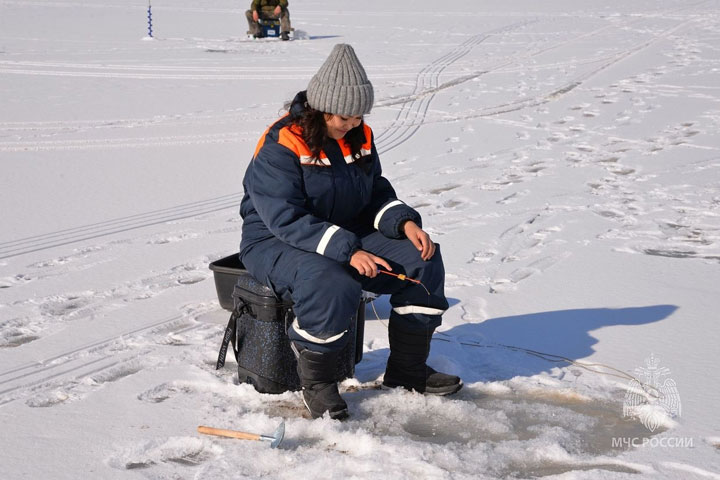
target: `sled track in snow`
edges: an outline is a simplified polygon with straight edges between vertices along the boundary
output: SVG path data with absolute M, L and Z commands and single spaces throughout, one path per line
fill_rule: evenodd
M 59 140 L 7 142 L 0 144 L 0 152 L 28 152 L 51 151 L 71 151 L 120 148 L 124 149 L 131 148 L 164 147 L 227 143 L 237 143 L 243 141 L 243 134 L 239 132 L 192 135 L 181 135 L 149 137 L 85 140 Z
M 158 115 L 142 118 L 116 118 L 85 120 L 14 121 L 0 122 L 0 136 L 8 138 L 14 134 L 45 136 L 90 131 L 109 130 L 127 130 L 157 126 L 164 127 L 179 127 L 184 126 L 195 127 L 199 125 L 224 125 L 259 119 L 256 112 L 249 113 L 243 107 L 216 111 L 211 110 L 190 112 L 166 115 Z M 8 142 L 0 142 L 0 147 L 11 144 Z M 275 116 L 267 115 L 267 121 L 273 120 Z
M 408 97 L 411 101 L 402 100 L 402 106 L 396 117 L 388 128 L 379 133 L 375 140 L 379 153 L 385 153 L 404 143 L 415 134 L 422 124 L 431 103 L 436 93 L 441 90 L 439 80 L 440 76 L 446 68 L 465 56 L 474 48 L 492 36 L 514 30 L 535 22 L 535 20 L 515 23 L 498 29 L 476 35 L 472 37 L 424 67 L 416 76 L 416 85 L 412 94 Z M 444 84 L 445 88 L 458 84 L 480 75 L 482 73 L 460 78 L 462 79 Z M 378 102 L 378 106 L 391 105 L 398 102 L 387 101 L 385 102 Z
M 437 92 L 460 84 L 485 74 L 497 71 L 524 58 L 532 58 L 545 53 L 597 35 L 610 29 L 624 28 L 644 20 L 645 16 L 632 19 L 621 24 L 615 23 L 607 25 L 565 41 L 533 51 L 521 57 L 511 57 L 499 64 L 481 71 L 439 84 L 439 76 L 450 65 L 466 55 L 476 46 L 492 36 L 521 28 L 539 20 L 529 20 L 516 23 L 474 36 L 426 66 L 417 74 L 415 91 L 408 96 L 376 102 L 378 107 L 402 104 L 401 109 L 389 127 L 378 134 L 375 139 L 379 153 L 385 153 L 401 145 L 411 138 L 423 124 L 431 102 Z M 466 119 L 501 114 L 539 105 L 573 90 L 584 81 L 612 65 L 644 49 L 694 20 L 690 19 L 683 22 L 642 43 L 620 53 L 598 68 L 579 77 L 574 81 L 543 96 L 526 99 L 521 99 L 503 104 L 487 107 L 480 115 L 460 117 Z M 692 4 L 661 12 L 654 13 L 653 16 L 675 14 L 707 3 L 711 0 L 702 0 Z
M 55 382 L 71 383 L 79 378 L 83 378 L 127 364 L 138 358 L 137 351 L 119 353 L 112 347 L 120 342 L 141 338 L 143 334 L 163 332 L 178 334 L 200 328 L 204 324 L 192 322 L 182 315 L 176 315 L 169 318 L 69 350 L 38 362 L 31 362 L 0 372 L 0 406 L 19 399 L 30 393 L 35 393 L 57 386 Z M 118 378 L 125 376 L 119 373 Z
M 451 120 L 465 120 L 497 115 L 516 111 L 541 105 L 557 99 L 580 86 L 589 79 L 610 67 L 642 51 L 695 21 L 691 19 L 669 28 L 650 39 L 633 46 L 603 61 L 599 67 L 578 76 L 570 82 L 560 88 L 556 88 L 544 94 L 486 107 L 477 113 L 462 116 L 452 117 Z M 542 53 L 549 49 L 543 49 Z
M 70 77 L 99 78 L 115 78 L 145 80 L 223 80 L 231 81 L 246 80 L 287 80 L 297 78 L 297 75 L 289 74 L 265 74 L 261 73 L 251 74 L 216 74 L 212 75 L 200 74 L 191 74 L 149 73 L 96 72 L 82 71 L 69 71 L 7 68 L 0 68 L 0 73 L 9 74 L 39 76 Z
M 245 67 L 213 67 L 146 65 L 141 64 L 121 65 L 113 65 L 84 63 L 21 61 L 0 61 L 0 74 L 36 76 L 106 78 L 153 80 L 208 80 L 225 81 L 260 80 L 294 80 L 300 78 L 310 79 L 314 73 L 314 68 L 304 67 L 275 66 L 272 73 L 268 73 L 266 67 L 253 66 Z M 415 66 L 409 65 L 372 65 L 378 72 L 373 74 L 373 78 L 406 78 L 407 74 L 406 70 Z M 216 39 L 205 39 L 202 48 L 209 52 L 233 52 L 232 47 L 247 42 Z M 189 42 L 191 39 L 175 39 L 173 40 Z
M 233 208 L 238 208 L 242 197 L 242 193 L 236 193 L 168 208 L 87 225 L 0 243 L 0 259 L 8 258 L 101 237 L 125 232 L 154 225 L 195 217 Z

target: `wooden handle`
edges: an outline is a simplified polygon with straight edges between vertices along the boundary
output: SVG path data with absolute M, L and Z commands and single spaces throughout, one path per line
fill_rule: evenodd
M 260 440 L 261 436 L 257 434 L 248 433 L 239 431 L 223 429 L 216 428 L 204 426 L 198 426 L 198 432 L 203 434 L 234 438 L 240 439 L 251 440 Z

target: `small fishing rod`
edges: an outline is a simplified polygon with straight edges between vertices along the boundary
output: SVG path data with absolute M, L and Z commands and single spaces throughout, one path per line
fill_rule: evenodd
M 378 272 L 387 275 L 395 277 L 402 281 L 408 281 L 419 285 L 423 287 L 428 294 L 431 295 L 429 291 L 422 282 L 416 279 L 409 277 L 404 274 L 399 274 L 391 272 L 386 270 L 378 269 Z

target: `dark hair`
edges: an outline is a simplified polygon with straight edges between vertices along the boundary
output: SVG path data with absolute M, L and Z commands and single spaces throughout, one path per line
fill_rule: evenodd
M 300 136 L 309 148 L 313 158 L 318 159 L 325 143 L 329 140 L 325 117 L 325 113 L 314 109 L 305 102 L 301 105 L 295 103 L 286 104 L 290 114 L 290 123 L 298 126 L 301 130 Z M 367 141 L 364 131 L 364 119 L 358 126 L 352 129 L 345 134 L 344 139 L 348 144 L 352 155 L 358 165 L 367 173 L 370 171 L 370 156 L 363 157 L 361 153 L 362 145 Z

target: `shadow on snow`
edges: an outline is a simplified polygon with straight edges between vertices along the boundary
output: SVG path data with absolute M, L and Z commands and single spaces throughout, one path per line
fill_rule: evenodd
M 506 380 L 518 376 L 530 376 L 568 365 L 567 361 L 557 361 L 560 356 L 574 361 L 585 358 L 594 353 L 594 346 L 598 341 L 590 332 L 606 327 L 643 325 L 660 321 L 672 315 L 679 307 L 672 305 L 651 305 L 651 306 L 617 308 L 592 308 L 551 311 L 493 318 L 477 323 L 462 324 L 443 331 L 442 327 L 434 334 L 428 363 L 437 369 L 460 375 L 466 383 Z M 382 374 L 389 350 L 384 348 L 366 352 L 358 367 L 357 376 L 360 381 L 370 381 Z M 387 323 L 390 307 L 385 297 L 376 300 L 375 308 L 383 322 Z M 367 322 L 378 319 L 371 306 L 366 313 Z M 531 353 L 526 350 L 550 355 L 551 360 Z M 451 305 L 458 304 L 457 300 L 451 299 Z

